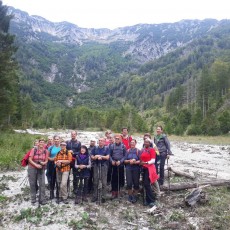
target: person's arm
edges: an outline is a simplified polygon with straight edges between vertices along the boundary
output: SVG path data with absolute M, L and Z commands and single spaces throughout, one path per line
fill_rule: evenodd
M 164 136 L 164 139 L 167 150 L 167 154 L 169 155 L 173 155 L 172 154 L 170 147 L 170 143 L 167 137 L 168 136 Z
M 153 148 L 151 149 L 150 150 L 151 159 L 148 161 L 147 160 L 147 164 L 154 164 L 155 163 L 156 153 L 154 149 Z
M 128 160 L 128 151 L 127 151 L 125 156 L 124 163 L 126 164 L 130 164 L 130 160 Z
M 87 166 L 86 164 L 86 168 L 89 168 L 87 169 L 91 168 L 91 158 L 89 156 L 89 161 Z
M 75 168 L 78 169 L 80 165 L 78 165 L 77 161 L 77 157 L 75 160 Z
M 123 151 L 123 156 L 120 161 L 121 164 L 124 163 L 125 158 L 126 154 L 127 151 L 125 145 Z
M 67 165 L 71 163 L 72 159 L 72 154 L 69 150 L 68 153 L 67 158 L 68 159 L 59 161 L 63 164 Z
M 106 148 L 105 155 L 100 157 L 104 160 L 109 160 L 110 156 L 109 154 L 109 150 L 110 149 Z
M 91 152 L 91 159 L 93 160 L 97 160 L 97 157 L 95 155 L 95 148 L 93 148 Z

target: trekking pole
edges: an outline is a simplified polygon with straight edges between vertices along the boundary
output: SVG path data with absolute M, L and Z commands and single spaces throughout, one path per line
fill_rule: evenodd
M 102 186 L 101 173 L 101 169 L 102 165 L 101 167 L 101 162 L 99 162 L 98 173 L 98 178 L 99 176 L 98 180 L 99 178 L 98 183 L 98 204 L 101 205 L 101 197 L 102 193 L 101 195 L 102 191 Z
M 21 183 L 20 184 L 20 188 L 22 184 L 23 186 L 26 182 L 26 180 L 28 176 L 27 174 Z
M 169 163 L 168 165 L 169 158 L 167 158 L 167 163 L 168 177 L 168 192 L 170 196 L 170 176 Z
M 57 201 L 58 205 L 60 201 L 60 186 L 62 179 L 62 172 L 60 170 L 60 168 L 58 168 L 57 176 L 56 181 L 57 196 Z M 61 173 L 61 176 L 59 178 L 58 172 Z
M 84 185 L 84 177 L 82 177 L 81 180 L 81 182 L 80 182 L 82 186 L 81 189 L 81 204 L 83 204 L 83 199 Z
M 143 202 L 143 206 L 145 203 L 145 193 L 144 180 L 144 172 L 142 168 L 142 174 L 141 172 L 142 176 L 142 194 Z
M 36 169 L 38 170 L 38 174 L 40 174 L 39 181 L 39 197 L 38 204 L 38 208 L 40 208 L 41 202 L 41 191 L 42 183 L 41 185 L 42 181 L 42 177 L 41 179 L 42 175 L 42 169 Z M 37 182 L 36 183 L 37 185 Z
M 119 200 L 120 187 L 120 178 L 119 165 L 117 166 L 118 176 L 118 193 L 117 196 Z

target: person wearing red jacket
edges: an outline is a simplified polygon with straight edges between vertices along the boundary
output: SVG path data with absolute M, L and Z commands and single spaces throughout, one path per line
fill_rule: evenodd
M 156 154 L 155 150 L 151 147 L 150 146 L 151 140 L 148 138 L 147 137 L 144 141 L 144 147 L 141 151 L 140 159 L 142 167 L 142 176 L 143 184 L 145 192 L 145 200 L 144 205 L 147 206 L 153 207 L 155 205 L 156 197 L 157 193 L 155 196 L 154 194 L 151 185 L 153 185 L 159 189 L 159 186 L 157 181 L 159 177 L 156 172 L 155 164 Z
M 130 149 L 130 144 L 132 140 L 132 136 L 129 136 L 128 133 L 128 128 L 124 127 L 123 129 L 122 127 L 122 136 L 121 134 L 122 139 L 122 143 L 125 145 L 126 149 L 126 150 Z

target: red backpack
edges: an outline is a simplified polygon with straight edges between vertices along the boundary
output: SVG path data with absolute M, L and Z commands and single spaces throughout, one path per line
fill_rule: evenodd
M 33 149 L 34 148 L 31 149 L 26 153 L 21 161 L 21 165 L 22 167 L 26 167 L 28 164 L 29 156 L 31 152 Z M 34 154 L 36 154 L 37 150 L 37 148 L 34 149 Z

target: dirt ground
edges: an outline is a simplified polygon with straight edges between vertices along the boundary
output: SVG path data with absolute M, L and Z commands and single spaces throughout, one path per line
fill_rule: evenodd
M 70 198 L 68 204 L 56 204 L 55 200 L 49 201 L 47 205 L 39 207 L 38 206 L 31 206 L 30 202 L 28 182 L 26 168 L 21 171 L 15 172 L 0 173 L 0 229 L 57 229 L 138 229 L 142 230 L 159 229 L 230 229 L 230 192 L 227 186 L 213 188 L 209 187 L 204 189 L 208 198 L 206 203 L 197 205 L 193 207 L 186 206 L 184 200 L 185 195 L 191 190 L 185 190 L 174 192 L 161 192 L 160 202 L 153 214 L 145 213 L 149 209 L 142 205 L 142 200 L 141 193 L 137 204 L 132 204 L 127 201 L 127 196 L 125 188 L 122 196 L 116 200 L 109 200 L 100 206 L 89 201 L 81 205 L 74 205 L 74 199 Z M 192 173 L 197 177 L 193 180 L 181 177 L 171 176 L 170 183 L 185 181 L 200 181 L 210 179 L 230 179 L 230 146 L 223 146 L 195 144 L 176 142 L 171 142 L 173 155 L 169 160 L 169 165 L 178 170 Z M 92 137 L 98 137 L 102 135 L 100 132 L 79 132 L 78 137 L 81 142 L 87 145 Z M 61 132 L 63 139 L 70 139 L 70 134 Z M 142 146 L 142 141 L 141 137 L 135 137 L 138 142 L 138 147 Z M 49 197 L 49 191 L 47 190 L 47 197 Z M 45 133 L 49 135 L 53 133 Z M 168 177 L 166 180 L 166 186 Z

